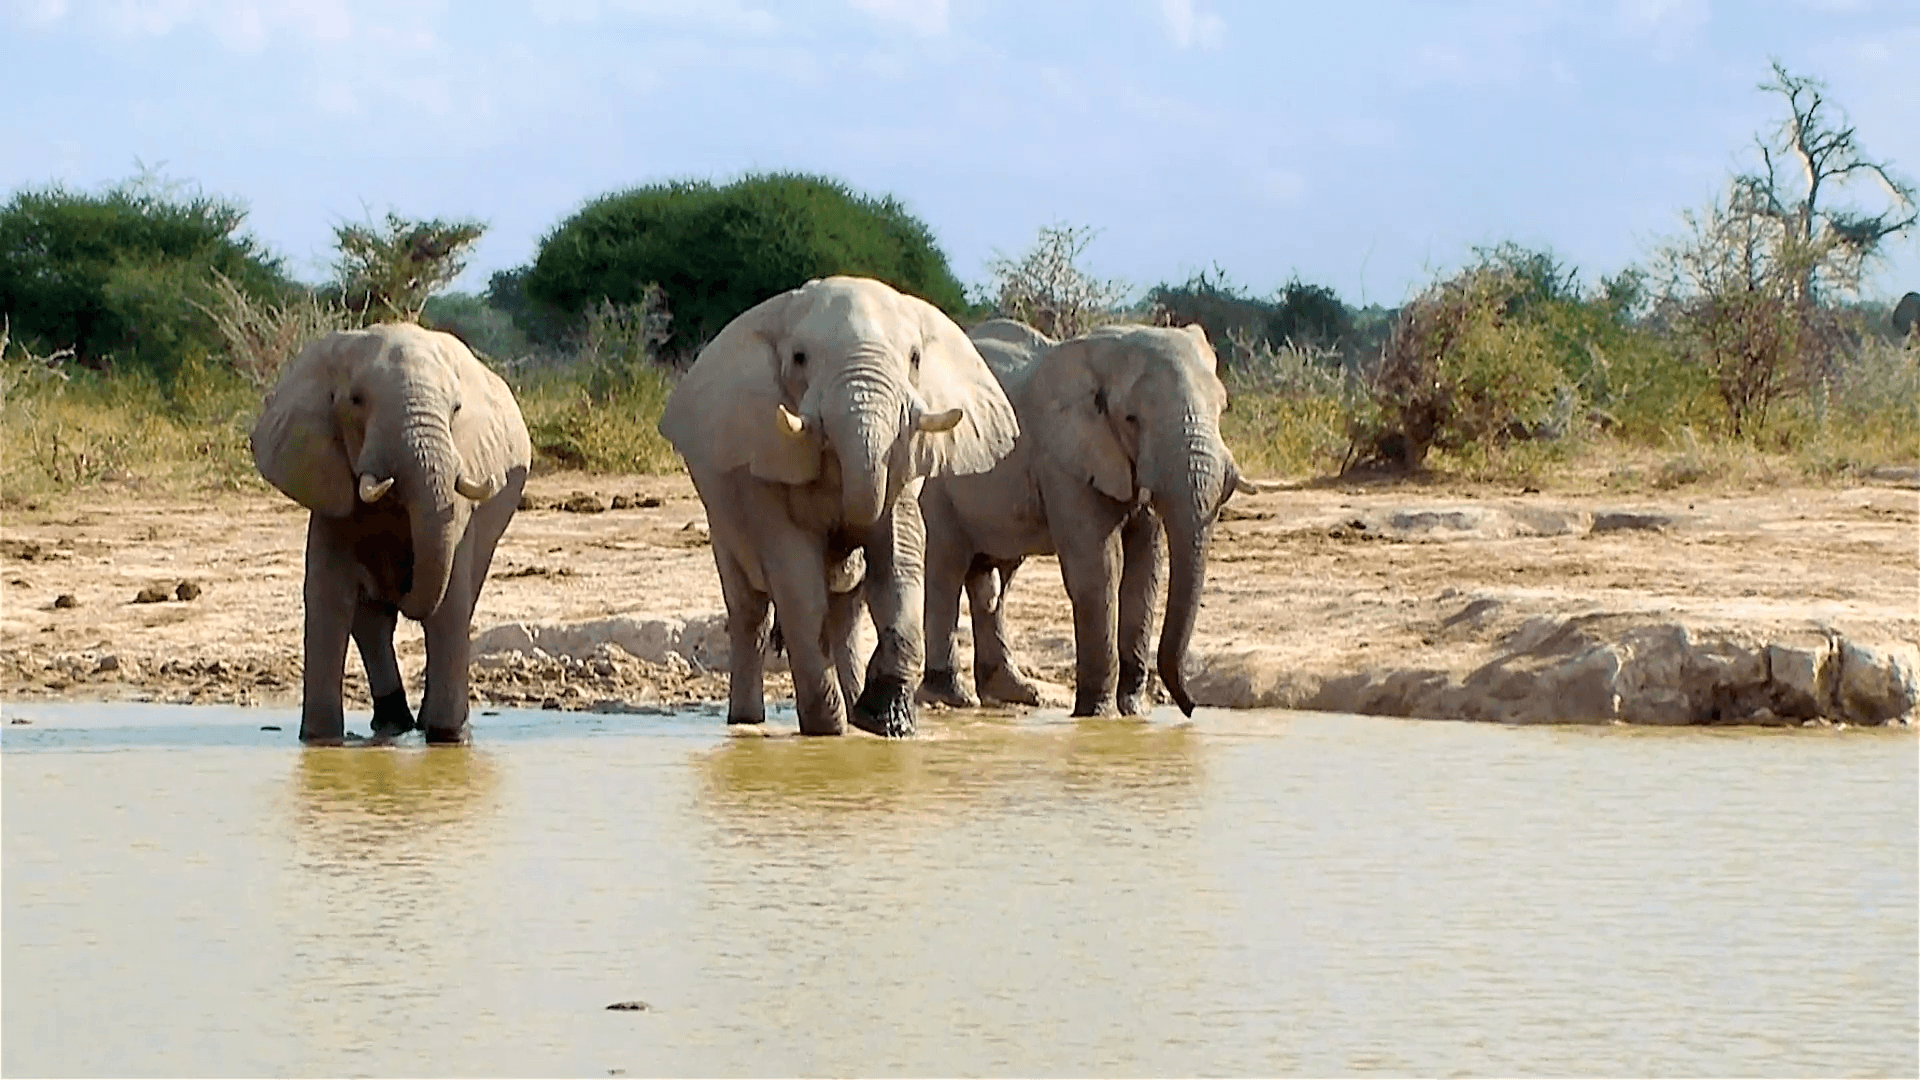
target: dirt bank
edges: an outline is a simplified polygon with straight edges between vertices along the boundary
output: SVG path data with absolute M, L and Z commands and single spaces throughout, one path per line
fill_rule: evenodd
M 1406 485 L 1302 488 L 1235 500 L 1218 530 L 1191 668 L 1203 704 L 1296 706 L 1508 720 L 1619 719 L 1653 722 L 1796 722 L 1812 717 L 1872 722 L 1909 717 L 1920 630 L 1920 492 L 1896 485 L 1720 494 L 1556 495 Z M 248 494 L 165 501 L 107 492 L 6 511 L 0 522 L 0 697 L 294 704 L 298 695 L 301 555 L 306 513 L 282 498 Z M 539 477 L 503 542 L 474 628 L 493 649 L 475 660 L 475 695 L 485 703 L 617 708 L 725 698 L 725 678 L 709 618 L 723 609 L 699 503 L 685 477 L 556 477 Z M 1073 668 L 1069 610 L 1053 559 L 1025 568 L 1009 605 L 1018 644 L 1035 674 L 1065 686 Z M 400 654 L 413 677 L 424 658 L 417 626 L 403 625 Z M 363 709 L 367 700 L 354 665 L 348 694 Z M 582 623 L 605 632 L 565 636 Z M 656 645 L 633 645 L 639 626 Z M 769 695 L 791 692 L 776 675 Z

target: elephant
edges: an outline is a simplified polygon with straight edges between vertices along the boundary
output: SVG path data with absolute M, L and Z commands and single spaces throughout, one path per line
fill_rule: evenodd
M 1060 343 L 1012 320 L 989 320 L 969 333 L 1014 403 L 1021 430 L 1014 451 L 987 473 L 929 478 L 920 499 L 928 535 L 925 628 L 929 646 L 920 700 L 965 707 L 977 702 L 959 680 L 954 659 L 959 596 L 965 586 L 974 625 L 975 687 L 981 699 L 1038 705 L 1038 688 L 1021 672 L 1007 642 L 1003 600 L 1016 570 L 1029 555 L 1057 554 L 1073 610 L 1076 662 L 1073 716 L 1144 713 L 1150 626 L 1162 575 L 1162 533 L 1170 556 L 1171 576 L 1156 662 L 1161 681 L 1185 715 L 1194 710 L 1182 669 L 1199 608 L 1213 521 L 1233 493 L 1263 490 L 1242 476 L 1218 429 L 1226 397 L 1204 329 L 1111 325 Z
M 404 323 L 330 334 L 308 345 L 291 361 L 264 403 L 250 440 L 254 460 L 264 479 L 309 510 L 304 581 L 303 699 L 299 740 L 332 746 L 344 741 L 343 682 L 348 637 L 357 644 L 374 701 L 373 733 L 394 737 L 415 728 L 392 643 L 398 614 L 423 623 L 427 667 L 417 723 L 429 744 L 468 742 L 470 621 L 498 542 L 519 505 L 531 459 L 530 437 L 511 390 L 454 336 Z
M 1903 344 L 1920 338 L 1916 331 L 1920 331 L 1920 292 L 1908 292 L 1898 301 L 1891 315 L 1891 321 L 1899 341 Z
M 1019 429 L 1012 405 L 963 330 L 931 304 L 872 279 L 834 275 L 766 299 L 735 318 L 702 350 L 669 397 L 659 429 L 681 454 L 708 515 L 710 540 L 726 606 L 730 651 L 729 724 L 759 724 L 765 719 L 763 679 L 770 602 L 777 613 L 793 678 L 800 732 L 806 735 L 839 735 L 847 725 L 884 737 L 912 735 L 918 724 L 914 696 L 923 668 L 924 531 L 917 496 L 925 477 L 986 472 L 1012 449 Z M 862 602 L 872 617 L 878 641 L 862 675 L 854 669 L 855 636 Z

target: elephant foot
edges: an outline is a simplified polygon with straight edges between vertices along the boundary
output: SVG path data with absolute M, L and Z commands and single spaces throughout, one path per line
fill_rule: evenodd
M 764 723 L 765 715 L 737 715 L 729 713 L 726 721 L 728 725 L 758 725 Z
M 972 708 L 978 706 L 978 701 L 958 680 L 957 672 L 951 669 L 929 669 L 924 676 L 916 696 L 918 703 L 943 705 L 955 708 Z
M 401 688 L 375 698 L 371 732 L 377 738 L 394 738 L 415 729 L 415 720 L 408 707 L 405 690 Z
M 913 694 L 906 680 L 892 675 L 879 675 L 869 679 L 865 689 L 852 709 L 850 721 L 854 727 L 874 735 L 891 738 L 912 736 L 916 730 L 916 715 Z
M 471 741 L 471 730 L 469 725 L 463 724 L 456 728 L 436 727 L 424 727 L 425 742 L 429 745 L 468 745 Z
M 1041 705 L 1040 689 L 1012 664 L 1008 663 L 994 667 L 983 675 L 975 675 L 983 700 L 1004 704 L 1035 706 Z
M 1116 715 L 1113 698 L 1104 692 L 1089 693 L 1077 691 L 1071 715 L 1075 717 L 1099 717 Z

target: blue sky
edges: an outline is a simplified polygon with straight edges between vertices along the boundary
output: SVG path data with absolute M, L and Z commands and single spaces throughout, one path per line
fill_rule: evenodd
M 1508 239 L 1551 247 L 1593 279 L 1639 259 L 1678 226 L 1678 211 L 1716 196 L 1758 132 L 1779 121 L 1778 100 L 1757 91 L 1771 56 L 1827 81 L 1870 152 L 1920 179 L 1920 0 L 1656 0 L 1286 3 L 1275 0 L 556 0 L 527 4 L 346 0 L 0 0 L 0 67 L 7 87 L 0 181 L 6 191 L 56 180 L 87 187 L 133 175 L 137 161 L 249 204 L 251 229 L 309 281 L 324 277 L 333 225 L 393 209 L 406 216 L 474 216 L 491 226 L 461 287 L 482 288 L 489 272 L 531 260 L 540 236 L 592 196 L 646 182 L 780 168 L 831 173 L 865 191 L 894 193 L 931 226 L 963 281 L 979 282 L 992 255 L 1023 251 L 1043 224 L 1068 223 L 1099 229 L 1085 264 L 1141 288 L 1214 266 L 1259 292 L 1294 275 L 1333 286 L 1350 302 L 1397 303 L 1477 245 Z M 1867 291 L 1882 296 L 1920 288 L 1920 239 L 1900 240 Z

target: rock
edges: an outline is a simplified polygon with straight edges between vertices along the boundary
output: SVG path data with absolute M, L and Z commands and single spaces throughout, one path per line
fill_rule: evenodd
M 101 673 L 118 671 L 122 667 L 119 658 L 113 654 L 107 654 L 100 657 L 95 666 L 95 671 Z
M 141 589 L 136 595 L 133 602 L 139 604 L 159 603 L 170 599 L 169 591 L 163 587 L 157 586 L 148 586 Z
M 1673 526 L 1676 520 L 1668 515 L 1649 513 L 1621 512 L 1606 512 L 1595 514 L 1590 529 L 1592 533 L 1641 530 L 1664 530 Z
M 1882 651 L 1843 641 L 1837 651 L 1839 671 L 1836 690 L 1837 718 L 1851 723 L 1872 725 L 1913 718 L 1920 695 L 1920 683 L 1916 683 L 1916 650 L 1910 645 L 1898 651 L 1891 648 Z
M 549 501 L 537 496 L 523 493 L 518 505 L 518 511 L 533 511 L 545 509 L 550 505 Z
M 609 505 L 611 510 L 618 511 L 632 508 L 634 504 L 633 500 L 626 495 L 622 494 L 618 494 L 612 497 Z
M 649 1011 L 651 1007 L 648 1002 L 637 1000 L 615 1002 L 606 1007 L 608 1011 Z
M 15 725 L 30 725 L 33 723 L 30 719 L 18 717 L 10 719 L 10 724 Z
M 72 593 L 62 593 L 55 598 L 52 606 L 57 609 L 70 609 L 75 608 L 79 605 L 77 599 Z
M 575 492 L 558 506 L 562 511 L 574 513 L 602 513 L 608 509 L 607 503 L 596 495 L 584 492 Z
M 175 591 L 175 598 L 184 602 L 192 601 L 198 598 L 203 592 L 202 587 L 196 582 L 189 580 L 180 582 Z

